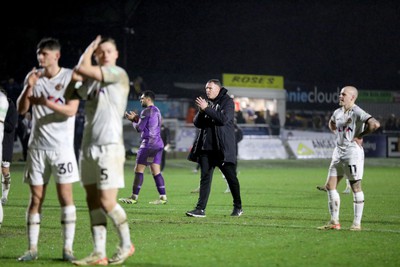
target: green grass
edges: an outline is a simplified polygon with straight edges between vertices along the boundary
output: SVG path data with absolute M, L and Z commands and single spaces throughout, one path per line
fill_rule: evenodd
M 326 194 L 315 189 L 316 185 L 324 183 L 329 160 L 284 160 L 240 161 L 239 168 L 244 215 L 238 219 L 228 216 L 232 210 L 232 197 L 228 194 L 224 194 L 225 184 L 219 172 L 215 173 L 212 190 L 206 212 L 207 218 L 190 218 L 185 216 L 186 211 L 194 208 L 198 196 L 189 192 L 198 186 L 199 175 L 190 172 L 195 165 L 185 160 L 168 160 L 164 174 L 169 202 L 161 207 L 147 204 L 158 197 L 151 175 L 146 171 L 138 205 L 124 205 L 130 222 L 132 240 L 136 247 L 136 254 L 125 262 L 126 266 L 148 267 L 155 266 L 327 266 L 400 266 L 400 200 L 398 192 L 400 185 L 400 161 L 396 159 L 366 159 L 363 187 L 366 199 L 363 220 L 363 232 L 349 232 L 353 217 L 352 196 L 341 194 L 341 231 L 320 231 L 315 229 L 329 220 Z M 49 186 L 43 212 L 39 244 L 39 258 L 36 262 L 20 263 L 15 260 L 27 249 L 25 214 L 29 196 L 29 187 L 21 182 L 23 165 L 16 162 L 12 167 L 12 185 L 8 204 L 4 208 L 4 219 L 0 234 L 0 257 L 2 266 L 66 266 L 71 264 L 60 261 L 62 248 L 61 230 L 59 221 L 60 212 L 53 181 Z M 75 255 L 79 258 L 86 256 L 93 250 L 84 191 L 77 183 L 74 191 L 78 219 L 74 247 Z M 119 197 L 129 196 L 133 175 L 133 163 L 131 159 L 126 165 L 126 188 L 120 191 Z M 111 257 L 118 240 L 110 221 L 108 229 L 107 252 Z M 343 191 L 345 184 L 339 185 L 339 192 Z

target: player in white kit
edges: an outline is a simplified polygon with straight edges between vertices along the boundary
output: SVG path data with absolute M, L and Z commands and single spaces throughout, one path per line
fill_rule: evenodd
M 2 159 L 2 151 L 3 149 L 2 145 L 4 133 L 4 124 L 7 112 L 9 105 L 9 101 L 8 103 L 7 97 L 4 93 L 0 91 L 0 163 Z M 3 209 L 1 201 L 0 204 L 0 229 L 3 221 Z
M 124 210 L 117 202 L 118 189 L 124 187 L 124 173 L 125 151 L 123 140 L 123 131 L 122 122 L 126 108 L 129 89 L 129 78 L 125 70 L 116 65 L 118 51 L 114 40 L 110 38 L 104 38 L 98 37 L 86 48 L 75 70 L 81 77 L 81 81 L 72 82 L 73 87 L 78 89 L 79 95 L 85 95 L 87 99 L 85 105 L 85 122 L 80 159 L 81 181 L 86 191 L 94 249 L 90 255 L 80 260 L 72 261 L 76 265 L 110 265 L 122 264 L 127 258 L 133 254 L 135 249 L 130 239 L 130 231 L 126 214 Z M 109 260 L 106 253 L 107 216 L 112 221 L 118 233 L 120 241 L 117 251 Z M 92 58 L 93 54 L 98 65 L 92 65 Z
M 32 108 L 32 129 L 29 141 L 29 147 L 24 174 L 24 182 L 29 184 L 31 194 L 26 216 L 28 240 L 29 245 L 28 250 L 17 260 L 22 261 L 36 260 L 38 256 L 38 245 L 42 208 L 46 193 L 47 186 L 52 175 L 55 180 L 58 198 L 61 208 L 61 223 L 63 227 L 63 234 L 64 242 L 62 259 L 66 261 L 71 261 L 75 259 L 72 251 L 75 232 L 76 212 L 72 191 L 74 182 L 79 181 L 79 173 L 73 145 L 75 114 L 79 104 L 78 100 L 66 101 L 64 94 L 73 74 L 73 70 L 60 67 L 58 62 L 61 48 L 60 43 L 55 38 L 43 38 L 37 46 L 37 58 L 40 69 L 34 68 L 25 78 L 23 90 L 17 101 L 17 109 L 20 114 L 24 114 Z
M 339 100 L 339 104 L 341 107 L 335 110 L 329 122 L 329 129 L 336 134 L 336 146 L 333 152 L 332 158 L 328 173 L 328 177 L 325 185 L 327 190 L 328 200 L 328 207 L 331 218 L 327 224 L 317 228 L 323 230 L 333 229 L 340 230 L 341 226 L 339 222 L 340 197 L 337 191 L 337 186 L 345 174 L 348 180 L 349 179 L 353 195 L 354 218 L 350 230 L 357 231 L 361 230 L 361 222 L 364 205 L 364 194 L 361 187 L 361 182 L 363 177 L 364 165 L 364 151 L 362 146 L 363 136 L 373 132 L 380 127 L 380 123 L 368 113 L 355 104 L 358 95 L 358 91 L 355 87 L 347 86 L 341 89 Z

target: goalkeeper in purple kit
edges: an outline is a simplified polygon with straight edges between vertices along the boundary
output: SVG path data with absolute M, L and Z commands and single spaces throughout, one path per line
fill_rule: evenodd
M 154 104 L 155 94 L 149 90 L 143 92 L 140 98 L 141 104 L 144 108 L 139 115 L 132 111 L 125 113 L 125 117 L 131 121 L 134 129 L 141 133 L 141 144 L 137 153 L 135 169 L 135 176 L 132 189 L 132 195 L 127 198 L 120 198 L 119 201 L 128 204 L 136 204 L 138 201 L 139 193 L 144 180 L 144 169 L 149 165 L 159 194 L 159 199 L 148 203 L 153 204 L 167 204 L 167 199 L 164 179 L 161 172 L 161 163 L 164 146 L 161 136 L 161 131 L 162 119 L 160 111 Z

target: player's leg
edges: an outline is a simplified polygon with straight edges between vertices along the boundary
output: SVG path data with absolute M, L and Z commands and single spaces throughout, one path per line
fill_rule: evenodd
M 166 190 L 165 185 L 165 181 L 160 168 L 160 162 L 161 164 L 163 150 L 159 150 L 153 155 L 151 155 L 153 159 L 153 161 L 150 166 L 151 170 L 151 172 L 153 176 L 157 190 L 159 194 L 159 199 L 149 202 L 151 204 L 166 204 L 167 202 Z
M 221 170 L 222 177 L 225 182 L 227 187 L 226 188 L 224 192 L 225 193 L 230 193 L 231 192 L 230 189 L 229 184 L 225 176 L 222 172 Z
M 207 154 L 203 154 L 199 156 L 199 164 L 201 172 L 200 179 L 200 184 L 199 197 L 195 209 L 186 212 L 185 215 L 192 217 L 206 217 L 205 211 L 210 193 L 213 174 L 215 169 L 215 165 L 214 160 L 210 152 Z
M 63 231 L 63 244 L 62 259 L 65 261 L 70 261 L 75 260 L 73 253 L 73 244 L 75 235 L 76 221 L 76 209 L 73 198 L 73 183 L 79 181 L 79 172 L 74 151 L 72 148 L 68 150 L 64 149 L 63 153 L 48 153 L 50 158 L 52 158 L 53 176 L 55 179 L 58 199 L 61 209 L 60 220 Z
M 38 256 L 38 243 L 40 230 L 41 216 L 41 209 L 45 198 L 46 190 L 47 185 L 30 185 L 30 189 L 31 193 L 30 200 L 26 216 L 27 227 L 28 241 L 28 249 L 22 256 L 18 258 L 18 261 L 27 261 L 36 260 Z
M 10 164 L 10 162 L 6 161 L 2 161 L 1 167 L 2 171 L 2 175 L 1 179 L 2 185 L 2 193 L 1 202 L 4 206 L 6 204 L 8 200 L 8 196 L 11 184 Z
M 102 208 L 97 186 L 98 175 L 107 175 L 107 171 L 101 170 L 96 163 L 96 158 L 98 154 L 99 147 L 93 147 L 89 149 L 84 148 L 82 149 L 80 163 L 81 181 L 84 187 L 86 194 L 86 202 L 89 210 L 90 220 L 90 226 L 93 243 L 93 252 L 88 256 L 79 260 L 71 261 L 76 265 L 108 265 L 108 260 L 106 252 L 107 224 L 107 216 Z M 103 178 L 107 179 L 109 178 L 104 176 Z
M 361 183 L 363 177 L 364 167 L 364 152 L 361 147 L 357 147 L 357 149 L 354 154 L 351 158 L 349 162 L 349 167 L 350 175 L 349 173 L 350 182 L 353 193 L 353 204 L 354 216 L 352 225 L 350 229 L 356 231 L 361 230 L 361 222 L 363 213 L 364 205 L 364 194 L 362 190 Z
M 38 255 L 38 244 L 40 229 L 42 205 L 45 198 L 47 185 L 51 175 L 51 166 L 48 164 L 46 152 L 42 150 L 31 149 L 28 151 L 24 174 L 24 182 L 30 185 L 30 200 L 26 215 L 28 243 L 28 249 L 22 256 L 17 259 L 20 261 L 29 261 L 37 259 Z
M 76 207 L 75 207 L 72 195 L 72 183 L 66 184 L 56 184 L 59 202 L 61 207 L 61 211 L 60 218 L 63 231 L 63 260 L 68 261 L 76 260 L 73 254 L 73 245 L 75 233 L 76 223 Z
M 335 229 L 338 230 L 341 228 L 339 221 L 340 201 L 340 196 L 337 190 L 337 185 L 343 176 L 343 169 L 341 161 L 336 149 L 335 149 L 333 153 L 332 159 L 329 167 L 327 180 L 326 185 L 328 201 L 328 209 L 330 216 L 330 221 L 325 225 L 317 228 L 323 230 Z
M 144 172 L 147 165 L 148 149 L 146 148 L 140 148 L 137 153 L 136 160 L 136 164 L 134 170 L 134 180 L 132 186 L 132 193 L 130 197 L 122 198 L 117 199 L 122 203 L 129 204 L 137 204 L 139 195 L 142 185 L 144 181 Z
M 78 266 L 95 265 L 108 265 L 108 259 L 106 253 L 107 226 L 107 217 L 104 211 L 101 207 L 100 198 L 98 194 L 97 184 L 84 184 L 90 181 L 86 179 L 83 181 L 86 194 L 86 200 L 89 211 L 90 219 L 90 224 L 93 243 L 94 248 L 92 253 L 88 256 L 79 260 L 74 260 L 71 262 Z
M 117 202 L 118 189 L 124 187 L 124 171 L 125 153 L 123 145 L 108 145 L 102 147 L 101 153 L 99 156 L 99 166 L 100 170 L 106 170 L 108 178 L 107 181 L 103 181 L 98 185 L 98 192 L 102 208 L 113 223 L 118 234 L 120 242 L 117 250 L 108 261 L 110 265 L 122 264 L 129 256 L 133 255 L 135 249 L 131 241 L 128 221 L 126 212 Z
M 240 184 L 238 178 L 237 180 L 237 175 L 236 168 L 235 164 L 227 163 L 224 164 L 219 166 L 219 167 L 221 171 L 224 175 L 225 176 L 231 190 L 232 198 L 233 196 L 233 203 L 234 207 L 231 216 L 241 216 L 243 212 L 242 209 L 241 197 L 240 190 Z

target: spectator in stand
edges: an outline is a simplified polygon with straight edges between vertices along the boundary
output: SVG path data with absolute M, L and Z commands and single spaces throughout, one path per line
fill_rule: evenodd
M 393 112 L 386 121 L 384 128 L 385 131 L 395 131 L 399 130 L 397 123 L 396 115 Z
M 246 122 L 246 121 L 241 110 L 237 111 L 235 114 L 236 120 L 238 124 L 245 124 Z
M 194 117 L 196 113 L 196 108 L 192 105 L 190 105 L 187 112 L 186 119 L 186 123 L 188 123 L 192 124 L 193 122 Z
M 323 123 L 321 116 L 317 114 L 312 117 L 312 130 L 315 131 L 319 131 L 317 132 L 323 131 L 323 126 L 322 121 Z
M 302 127 L 302 123 L 296 116 L 294 111 L 290 111 L 286 116 L 285 128 L 288 129 L 297 129 Z
M 7 96 L 8 96 L 15 104 L 22 90 L 22 88 L 21 84 L 17 83 L 14 78 L 10 77 L 3 85 L 5 91 Z
M 269 124 L 271 131 L 271 135 L 275 136 L 279 136 L 280 134 L 280 122 L 279 115 L 278 113 L 274 113 L 271 117 L 270 124 Z
M 256 119 L 256 114 L 253 107 L 249 104 L 251 103 L 247 103 L 246 106 L 246 108 L 244 108 L 244 117 L 247 123 L 254 123 L 255 117 Z
M 254 122 L 256 124 L 266 124 L 266 120 L 263 113 L 265 112 L 262 111 L 257 111 L 256 114 Z

